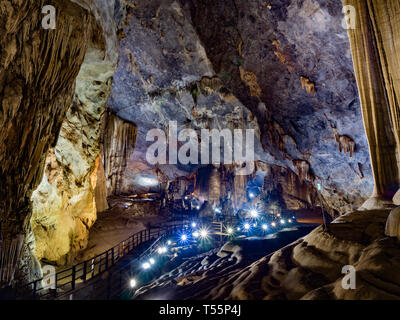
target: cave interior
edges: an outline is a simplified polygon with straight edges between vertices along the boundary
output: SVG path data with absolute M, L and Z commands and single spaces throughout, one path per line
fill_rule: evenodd
M 156 250 L 165 256 L 152 279 L 142 274 L 130 280 L 132 299 L 319 300 L 400 299 L 400 143 L 400 0 L 47 0 L 0 0 L 0 297 L 19 299 L 16 288 L 40 284 L 49 266 L 59 272 L 96 257 L 138 232 L 180 223 L 188 228 L 178 241 L 191 237 L 186 249 L 180 244 L 181 256 L 162 246 Z M 343 286 L 343 278 L 348 270 L 356 275 L 356 285 Z M 153 265 L 151 259 L 141 265 L 147 270 Z M 152 245 L 133 260 L 140 261 Z M 158 242 L 166 240 L 158 232 Z

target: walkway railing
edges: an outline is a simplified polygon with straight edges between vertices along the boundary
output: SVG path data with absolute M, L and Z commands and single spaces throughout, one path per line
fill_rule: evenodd
M 109 270 L 119 261 L 129 253 L 143 244 L 156 239 L 163 235 L 168 235 L 173 234 L 180 230 L 188 226 L 184 223 L 178 223 L 180 224 L 168 225 L 158 228 L 143 230 L 131 236 L 110 249 L 92 258 L 49 276 L 45 276 L 41 278 L 23 286 L 17 286 L 16 291 L 16 299 L 55 299 L 59 296 L 65 296 L 69 292 L 73 292 L 79 286 L 86 283 L 90 280 Z

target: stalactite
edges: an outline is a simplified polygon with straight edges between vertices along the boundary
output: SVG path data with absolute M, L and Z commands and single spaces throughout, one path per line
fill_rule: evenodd
M 260 98 L 261 94 L 262 94 L 262 90 L 259 84 L 258 83 L 257 76 L 252 72 L 245 70 L 241 65 L 239 68 L 241 80 L 249 87 L 251 96 L 255 97 Z
M 314 95 L 316 94 L 315 83 L 310 80 L 310 79 L 305 77 L 301 77 L 301 79 L 302 89 L 306 89 L 307 93 L 310 95 Z
M 296 159 L 292 161 L 294 166 L 296 167 L 301 181 L 307 180 L 310 181 L 314 181 L 313 176 L 310 171 L 310 166 L 309 161 Z
M 14 275 L 17 264 L 20 258 L 21 251 L 23 243 L 24 237 L 23 235 L 19 235 L 13 239 L 0 239 L 0 282 L 4 285 L 10 285 L 14 279 Z
M 217 167 L 214 167 L 210 175 L 209 182 L 209 188 L 208 197 L 210 201 L 217 205 L 219 205 L 220 198 L 221 192 L 221 178 L 220 173 Z

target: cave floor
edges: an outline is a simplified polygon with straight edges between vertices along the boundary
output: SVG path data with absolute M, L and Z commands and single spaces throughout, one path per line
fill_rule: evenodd
M 98 214 L 98 218 L 92 229 L 91 227 L 87 248 L 78 254 L 74 261 L 71 265 L 87 260 L 94 257 L 111 248 L 132 235 L 145 229 L 150 225 L 154 226 L 172 222 L 166 217 L 154 214 L 146 216 L 131 216 L 127 210 L 120 208 L 117 210 L 114 208 L 103 213 Z

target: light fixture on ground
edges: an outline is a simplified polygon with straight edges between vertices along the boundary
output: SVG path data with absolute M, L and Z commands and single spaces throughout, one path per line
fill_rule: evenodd
M 137 286 L 137 282 L 136 279 L 132 278 L 129 283 L 131 288 L 135 288 Z
M 201 230 L 200 231 L 200 237 L 203 239 L 207 238 L 209 233 L 208 234 L 208 230 L 207 229 L 203 229 Z
M 167 252 L 167 248 L 165 247 L 161 247 L 157 249 L 158 253 L 159 254 L 163 254 Z
M 146 263 L 143 263 L 142 267 L 144 267 L 142 268 L 146 270 L 151 268 L 151 264 L 149 262 L 144 262 Z
M 258 218 L 259 214 L 257 210 L 256 209 L 252 209 L 251 211 L 250 209 L 250 213 L 249 211 L 251 217 L 254 218 Z

